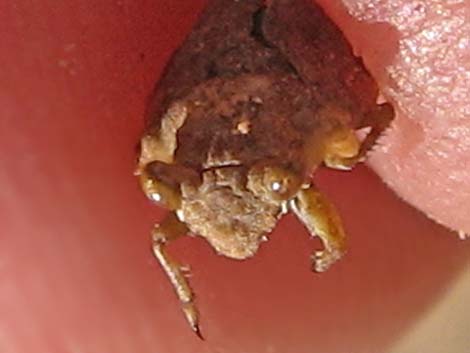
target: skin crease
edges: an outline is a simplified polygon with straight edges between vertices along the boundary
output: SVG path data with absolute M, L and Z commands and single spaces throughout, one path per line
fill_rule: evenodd
M 358 352 L 363 353 L 394 352 L 394 345 L 440 302 L 468 264 L 470 245 L 459 241 L 456 236 L 399 199 L 381 180 L 363 165 L 350 173 L 320 171 L 315 177 L 320 188 L 331 197 L 343 217 L 350 241 L 348 255 L 324 275 L 310 274 L 308 256 L 317 244 L 293 217 L 284 218 L 255 258 L 240 263 L 217 256 L 202 239 L 184 238 L 169 248 L 178 260 L 192 265 L 192 283 L 198 297 L 206 343 L 200 342 L 187 327 L 169 283 L 151 255 L 149 230 L 154 222 L 161 220 L 165 212 L 147 203 L 132 172 L 135 162 L 135 146 L 143 127 L 143 114 L 147 97 L 168 58 L 190 28 L 205 1 L 158 1 L 58 2 L 49 0 L 38 2 L 17 1 L 0 5 L 0 172 L 0 279 L 0 351 L 6 353 L 35 352 L 210 353 Z M 398 101 L 401 111 L 411 112 L 417 101 L 402 99 L 397 88 L 390 89 L 385 69 L 399 61 L 400 31 L 406 31 L 386 24 L 379 14 L 392 3 L 402 7 L 402 2 L 381 1 L 370 14 L 362 16 L 360 7 L 323 0 L 329 13 L 348 35 L 390 97 Z M 404 158 L 399 150 L 405 124 L 424 124 L 417 114 L 410 119 L 401 118 L 394 131 L 385 138 L 380 152 L 373 156 L 374 168 L 405 197 L 419 206 L 425 191 L 445 205 L 456 200 L 437 197 L 439 186 L 464 196 L 462 185 L 437 183 L 441 174 L 434 174 L 435 156 L 423 161 L 424 151 L 410 148 L 403 179 L 397 179 L 396 160 Z M 454 207 L 429 204 L 429 212 L 451 225 L 468 202 L 468 196 Z M 451 353 L 464 351 L 464 341 L 439 342 Z M 381 23 L 359 23 L 348 16 L 349 12 Z M 419 146 L 426 139 L 421 135 L 405 141 Z M 419 156 L 421 169 L 412 169 Z M 449 152 L 459 158 L 460 148 Z

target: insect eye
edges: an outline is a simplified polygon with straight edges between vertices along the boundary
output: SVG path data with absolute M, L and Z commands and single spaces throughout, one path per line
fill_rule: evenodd
M 269 188 L 271 192 L 275 198 L 282 199 L 288 199 L 294 195 L 298 188 L 299 184 L 296 179 L 299 179 L 289 175 L 283 175 L 269 182 Z
M 141 186 L 144 192 L 149 199 L 155 202 L 160 204 L 165 207 L 172 210 L 180 208 L 180 196 L 178 190 L 164 182 L 158 179 L 154 176 L 149 174 L 146 168 L 140 172 L 140 176 Z
M 273 166 L 259 166 L 252 169 L 249 174 L 247 187 L 257 196 L 268 200 L 277 202 L 290 199 L 295 194 L 301 185 L 301 181 L 295 172 L 281 167 Z
M 281 192 L 282 188 L 283 190 L 283 186 L 282 182 L 278 181 L 273 181 L 275 182 L 272 182 L 271 186 L 271 190 L 275 192 Z
M 162 202 L 162 195 L 158 192 L 154 192 L 149 195 L 149 198 L 155 202 L 159 203 Z

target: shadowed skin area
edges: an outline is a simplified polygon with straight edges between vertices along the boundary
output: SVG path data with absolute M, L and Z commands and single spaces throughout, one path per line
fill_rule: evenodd
M 329 353 L 359 352 L 364 353 L 391 352 L 393 346 L 444 297 L 468 262 L 470 247 L 395 196 L 373 172 L 362 166 L 350 173 L 319 171 L 314 181 L 339 209 L 350 239 L 350 255 L 325 275 L 316 278 L 309 270 L 308 255 L 317 244 L 294 218 L 286 217 L 254 259 L 241 263 L 218 257 L 202 240 L 186 238 L 170 248 L 191 265 L 205 326 L 211 326 L 204 343 L 200 343 L 181 318 L 173 291 L 152 257 L 148 244 L 148 231 L 157 219 L 163 219 L 163 211 L 149 206 L 130 172 L 135 164 L 135 143 L 140 137 L 147 96 L 173 50 L 188 33 L 204 1 L 143 1 L 79 3 L 50 1 L 32 2 L 17 1 L 0 5 L 1 26 L 6 29 L 0 42 L 0 80 L 0 208 L 2 231 L 0 251 L 1 351 L 16 353 L 39 352 L 193 353 L 285 352 L 312 353 L 312 349 Z M 380 81 L 380 63 L 390 63 L 397 53 L 391 39 L 396 37 L 389 27 L 355 23 L 336 2 L 323 1 L 333 16 L 367 54 L 366 60 Z M 446 336 L 440 343 L 447 349 L 457 342 Z M 382 34 L 387 40 L 368 41 Z M 428 335 L 442 337 L 441 332 L 431 331 Z M 463 352 L 464 342 L 453 351 Z M 450 207 L 441 212 L 450 214 L 455 210 Z M 450 326 L 455 317 L 447 317 Z M 385 165 L 386 159 L 376 161 Z

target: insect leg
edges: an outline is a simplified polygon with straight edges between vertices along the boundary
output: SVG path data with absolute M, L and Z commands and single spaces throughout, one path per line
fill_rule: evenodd
M 345 253 L 346 245 L 346 239 L 341 220 L 335 208 L 330 201 L 317 190 L 315 186 L 310 186 L 307 188 L 301 189 L 296 196 L 290 203 L 290 207 L 306 227 L 312 235 L 316 235 L 320 237 L 324 245 L 324 249 L 315 253 L 313 257 L 313 269 L 318 272 L 322 272 L 326 270 Z
M 361 161 L 366 155 L 373 147 L 376 143 L 378 139 L 382 134 L 390 125 L 390 124 L 394 118 L 395 113 L 392 105 L 388 103 L 384 103 L 375 107 L 375 109 L 365 114 L 361 122 L 359 127 L 356 128 L 359 129 L 367 127 L 371 127 L 371 131 L 369 133 L 362 142 L 358 155 L 355 157 L 356 161 Z
M 187 108 L 182 104 L 176 103 L 171 106 L 162 118 L 161 125 L 156 131 L 153 131 L 142 138 L 140 145 L 141 150 L 138 165 L 134 175 L 139 176 L 141 187 L 145 194 L 151 199 L 161 204 L 165 207 L 171 210 L 175 210 L 179 207 L 181 199 L 179 187 L 178 183 L 173 180 L 175 175 L 179 174 L 173 170 L 178 166 L 174 166 L 174 154 L 177 147 L 177 133 L 179 129 L 184 123 L 187 117 Z
M 173 286 L 181 305 L 186 318 L 192 329 L 202 340 L 202 338 L 199 328 L 199 315 L 194 302 L 194 295 L 192 290 L 184 273 L 182 266 L 172 259 L 166 249 L 166 244 L 170 241 L 174 240 L 187 233 L 188 231 L 187 227 L 177 218 L 176 214 L 172 212 L 165 218 L 161 224 L 155 226 L 152 232 L 153 252 Z
M 360 153 L 361 144 L 356 135 L 354 130 L 341 124 L 331 135 L 325 147 L 324 157 L 323 160 L 326 166 L 336 169 L 349 170 L 357 163 L 357 158 Z
M 344 132 L 338 129 L 338 134 L 342 134 L 346 137 L 344 139 L 338 138 L 336 144 L 334 143 L 329 145 L 330 150 L 326 153 L 325 164 L 329 167 L 337 169 L 349 169 L 359 162 L 363 161 L 367 154 L 373 147 L 381 135 L 389 126 L 394 117 L 394 110 L 390 103 L 385 103 L 375 107 L 375 109 L 364 115 L 359 125 L 355 129 L 360 129 L 370 127 L 371 131 L 369 132 L 361 143 L 355 154 L 351 155 L 353 149 L 349 148 L 355 143 L 350 143 L 356 138 L 353 130 L 349 130 L 349 134 L 344 134 Z

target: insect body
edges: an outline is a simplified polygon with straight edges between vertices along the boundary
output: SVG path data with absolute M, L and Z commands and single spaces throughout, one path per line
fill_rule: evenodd
M 212 0 L 209 4 L 196 27 L 173 57 L 157 88 L 149 109 L 149 125 L 141 141 L 138 173 L 144 194 L 171 211 L 166 219 L 153 229 L 153 245 L 154 253 L 173 284 L 188 321 L 194 331 L 199 334 L 199 317 L 191 289 L 179 266 L 166 251 L 166 243 L 186 234 L 203 236 L 221 255 L 241 260 L 252 256 L 283 214 L 293 211 L 312 235 L 320 236 L 325 248 L 313 255 L 313 269 L 320 272 L 325 270 L 345 253 L 345 234 L 336 210 L 312 183 L 309 176 L 321 163 L 333 168 L 349 169 L 363 159 L 393 117 L 393 110 L 389 104 L 376 105 L 378 89 L 359 59 L 355 58 L 343 36 L 318 7 L 305 0 Z M 370 126 L 371 131 L 362 142 L 358 140 L 354 130 Z

